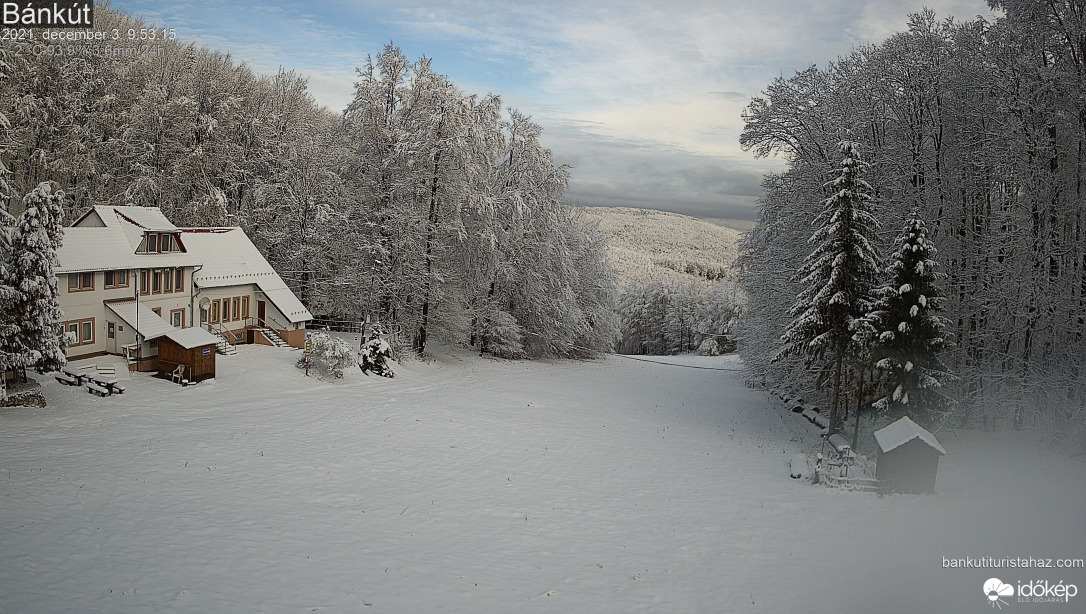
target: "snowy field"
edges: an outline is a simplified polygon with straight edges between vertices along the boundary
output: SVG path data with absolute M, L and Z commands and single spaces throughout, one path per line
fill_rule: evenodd
M 1032 447 L 1008 434 L 940 433 L 949 454 L 942 460 L 937 496 L 884 496 L 828 490 L 788 478 L 789 457 L 818 440 L 805 420 L 773 409 L 763 393 L 745 388 L 736 372 L 659 366 L 617 357 L 587 362 L 503 362 L 442 349 L 433 362 L 402 364 L 394 381 L 352 373 L 336 384 L 307 379 L 293 365 L 298 353 L 252 345 L 219 360 L 218 378 L 188 389 L 137 374 L 123 396 L 102 399 L 44 380 L 48 409 L 0 408 L 0 613 L 85 612 L 991 612 L 981 585 L 989 578 L 1075 583 L 1084 592 L 1067 603 L 1023 604 L 1010 597 L 1003 611 L 1086 612 L 1086 574 L 1081 570 L 945 569 L 942 558 L 987 557 L 1086 557 L 1086 460 Z M 695 366 L 737 369 L 734 357 L 667 359 Z

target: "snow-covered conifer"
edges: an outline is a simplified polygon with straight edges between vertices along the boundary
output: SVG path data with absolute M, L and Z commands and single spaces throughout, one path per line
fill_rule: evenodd
M 12 237 L 15 226 L 15 219 L 0 206 L 0 370 L 23 364 L 17 355 L 17 339 L 20 328 L 15 309 L 19 294 L 15 288 L 14 270 L 12 264 Z
M 878 279 L 879 256 L 873 241 L 878 224 L 871 211 L 873 189 L 861 176 L 865 165 L 860 158 L 857 143 L 845 139 L 838 144 L 842 160 L 837 176 L 826 185 L 831 192 L 815 222 L 819 226 L 808 242 L 815 245 L 798 276 L 803 289 L 789 312 L 795 319 L 789 324 L 782 338 L 786 345 L 780 355 L 805 354 L 812 364 L 818 363 L 824 370 L 832 366 L 833 395 L 830 417 L 830 433 L 835 432 L 844 362 L 859 349 L 854 337 L 863 318 L 870 310 L 873 302 L 873 291 Z
M 875 407 L 891 412 L 893 419 L 907 413 L 923 418 L 946 407 L 946 400 L 939 391 L 946 369 L 937 355 L 948 346 L 944 331 L 945 320 L 936 314 L 941 310 L 943 299 L 937 283 L 944 275 L 937 271 L 937 249 L 928 236 L 925 224 L 915 210 L 906 221 L 902 231 L 895 241 L 895 248 L 886 267 L 887 281 L 877 289 L 877 303 L 871 317 L 877 336 L 874 354 L 877 367 L 885 373 L 885 388 Z
M 4 348 L 5 358 L 13 366 L 23 367 L 35 365 L 47 370 L 57 369 L 66 363 L 66 344 L 56 325 L 63 317 L 58 301 L 58 289 L 55 269 L 58 265 L 57 254 L 63 234 L 62 222 L 64 191 L 55 191 L 49 182 L 43 182 L 23 198 L 24 211 L 18 218 L 11 236 L 10 261 L 6 271 L 6 285 L 12 290 L 9 314 L 17 325 L 19 331 L 13 336 L 4 335 L 4 342 L 12 344 Z

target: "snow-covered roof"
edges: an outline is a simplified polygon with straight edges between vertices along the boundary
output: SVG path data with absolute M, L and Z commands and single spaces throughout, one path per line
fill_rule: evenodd
M 173 252 L 142 254 L 135 253 L 123 229 L 106 227 L 69 227 L 64 229 L 64 235 L 62 245 L 58 252 L 59 265 L 56 273 L 144 268 L 194 266 L 200 263 L 193 253 Z
M 144 207 L 131 205 L 119 206 L 96 205 L 77 220 L 72 227 L 105 227 L 122 231 L 133 252 L 138 248 L 146 231 L 161 232 L 177 232 L 177 228 L 164 215 L 158 207 Z
M 254 284 L 292 324 L 312 320 L 311 314 L 240 228 L 194 228 L 180 229 L 172 224 L 157 207 L 96 205 L 65 230 L 64 239 L 58 254 L 60 274 L 90 271 L 168 267 L 199 267 L 194 274 L 194 281 L 199 287 L 210 288 Z M 137 253 L 146 232 L 161 232 L 180 233 L 185 252 Z
M 143 268 L 193 266 L 199 263 L 193 255 L 181 252 L 145 253 L 136 253 L 147 231 L 160 232 L 178 232 L 177 228 L 157 208 L 132 206 L 108 206 L 98 205 L 89 210 L 71 226 L 65 229 L 61 247 L 58 251 L 59 266 L 57 273 Z
M 179 229 L 168 220 L 158 207 L 128 206 L 97 207 L 95 208 L 111 209 L 114 214 L 149 231 L 170 232 L 175 232 Z
M 875 432 L 874 435 L 881 450 L 885 453 L 903 445 L 914 439 L 919 438 L 942 455 L 946 454 L 945 450 L 937 440 L 933 434 L 918 425 L 906 416 L 891 424 Z
M 180 329 L 175 329 L 165 334 L 165 336 L 187 349 L 208 345 L 213 345 L 218 342 L 218 338 L 214 335 L 202 328 L 195 327 Z
M 312 315 L 297 298 L 289 288 L 284 283 L 282 287 L 270 288 L 266 288 L 264 283 L 259 284 L 261 290 L 271 303 L 275 305 L 288 319 L 292 323 L 307 321 L 314 319 Z
M 293 323 L 311 320 L 312 315 L 293 293 L 256 247 L 239 227 L 225 228 L 182 228 L 182 240 L 190 252 L 198 254 L 203 265 L 194 273 L 194 282 L 203 289 L 248 284 L 254 284 L 265 294 L 269 301 Z
M 141 335 L 148 340 L 164 336 L 173 331 L 178 330 L 154 312 L 144 303 L 140 303 L 134 300 L 107 302 L 106 307 L 112 311 L 126 323 L 131 326 Z

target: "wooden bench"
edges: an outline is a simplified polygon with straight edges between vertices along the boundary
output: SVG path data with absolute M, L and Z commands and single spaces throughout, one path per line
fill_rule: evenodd
M 111 393 L 108 389 L 103 387 L 92 381 L 86 383 L 86 387 L 89 393 L 95 394 L 101 397 L 109 396 Z
M 58 382 L 70 386 L 78 386 L 79 382 L 76 378 L 66 373 L 61 373 L 56 375 L 55 378 Z

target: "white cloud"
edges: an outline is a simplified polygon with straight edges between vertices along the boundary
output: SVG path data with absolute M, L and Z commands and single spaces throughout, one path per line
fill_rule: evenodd
M 468 0 L 332 3 L 307 7 L 284 1 L 285 12 L 255 2 L 238 9 L 232 4 L 146 5 L 140 0 L 114 0 L 167 25 L 183 24 L 188 38 L 227 51 L 259 71 L 274 72 L 280 65 L 309 77 L 310 90 L 322 104 L 341 110 L 353 96 L 354 69 L 389 40 L 434 58 L 436 67 L 470 92 L 495 92 L 543 125 L 544 139 L 559 160 L 574 165 L 573 195 L 584 200 L 655 202 L 662 208 L 704 211 L 716 199 L 725 208 L 750 207 L 758 173 L 781 168 L 780 160 L 756 160 L 738 146 L 742 109 L 775 78 L 815 64 L 823 65 L 859 45 L 878 42 L 907 26 L 907 14 L 931 5 L 940 17 L 955 15 L 964 19 L 989 12 L 983 0 L 835 0 L 817 1 L 765 0 L 755 3 L 733 0 L 555 0 L 536 2 Z M 705 176 L 708 168 L 743 179 L 724 181 L 708 192 L 688 179 Z M 223 23 L 239 10 L 250 19 Z M 654 175 L 658 190 L 639 180 Z M 667 181 L 653 172 L 674 173 Z

